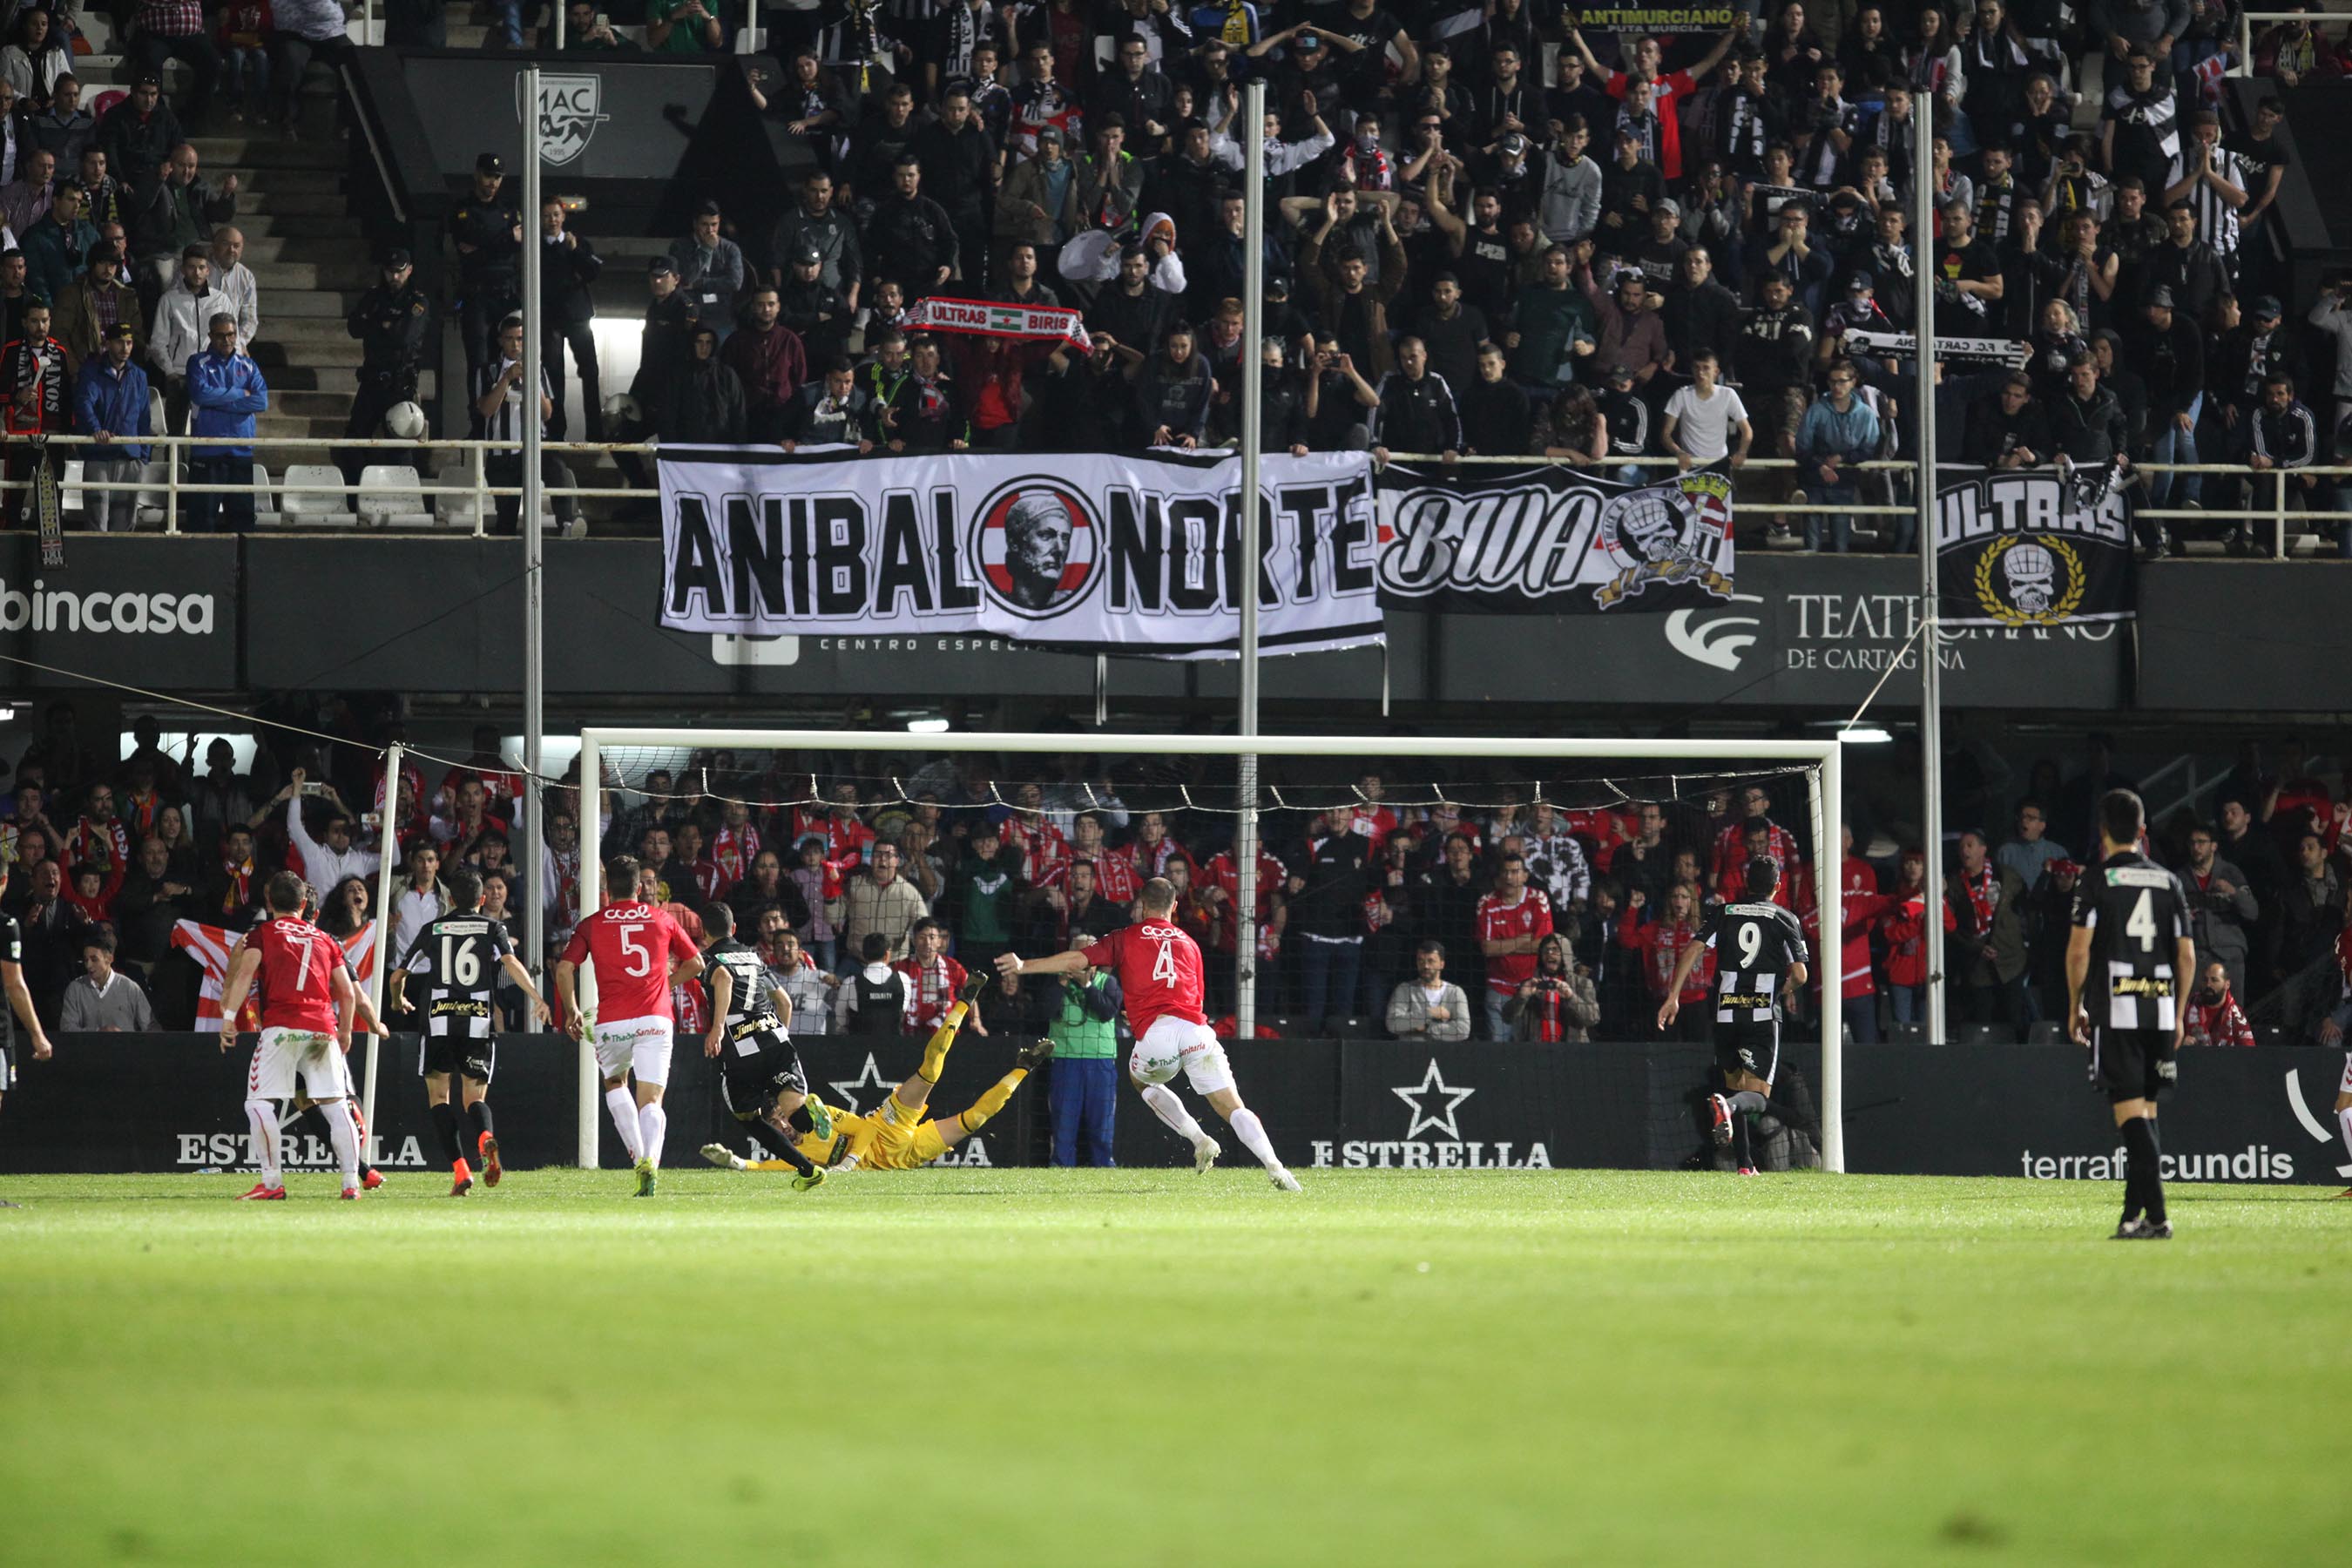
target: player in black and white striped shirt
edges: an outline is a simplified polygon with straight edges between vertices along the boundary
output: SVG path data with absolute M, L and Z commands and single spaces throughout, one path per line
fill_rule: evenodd
M 2106 792 L 2099 803 L 2100 862 L 2077 885 L 2066 963 L 2070 1026 L 2074 1039 L 2089 1047 L 2091 1077 L 2107 1094 L 2128 1154 L 2123 1218 L 2114 1235 L 2116 1239 L 2168 1239 L 2172 1234 L 2166 1215 L 2156 1122 L 2158 1092 L 2176 1079 L 2175 1058 L 2188 1024 L 2182 989 L 2196 968 L 2186 896 L 2177 876 L 2137 851 L 2146 816 L 2138 795 L 2121 789 Z
M 1699 939 L 1684 949 L 1657 1017 L 1662 1033 L 1675 1022 L 1682 988 L 1707 949 L 1717 954 L 1714 1044 L 1726 1090 L 1711 1096 L 1714 1142 L 1733 1146 L 1739 1173 L 1754 1174 L 1754 1121 L 1767 1110 L 1777 1069 L 1782 996 L 1806 983 L 1810 953 L 1797 916 L 1772 900 L 1780 882 L 1780 865 L 1767 856 L 1750 858 L 1744 873 L 1744 900 L 1723 906 L 1708 918 Z

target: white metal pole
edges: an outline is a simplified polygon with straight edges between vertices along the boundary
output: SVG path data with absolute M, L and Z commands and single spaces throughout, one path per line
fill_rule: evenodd
M 542 166 L 538 68 L 534 64 L 524 70 L 521 291 L 524 323 L 525 401 L 523 479 L 524 621 L 523 626 L 524 793 L 523 883 L 530 891 L 524 903 L 525 965 L 542 979 L 546 948 L 546 910 L 541 896 L 546 851 L 542 774 L 544 717 L 543 610 L 543 543 L 539 508 L 541 426 L 537 415 L 543 361 L 541 278 L 545 246 L 540 234 Z M 521 1025 L 526 1033 L 539 1033 L 537 1017 L 526 1010 Z M 561 11 L 561 0 L 550 0 Z
M 369 983 L 370 1004 L 379 1020 L 383 1017 L 383 1000 L 389 971 L 403 955 L 393 952 L 394 873 L 398 858 L 397 830 L 400 781 L 404 745 L 394 742 L 385 752 L 384 799 L 379 827 L 379 864 L 375 890 L 375 961 Z M 376 1121 L 376 1097 L 379 1064 L 379 1037 L 371 1033 L 364 1070 L 363 1111 L 373 1138 Z
M 1843 866 L 1840 830 L 1843 820 L 1842 755 L 1834 744 L 1811 782 L 1815 851 L 1816 899 L 1820 915 L 1818 965 L 1822 1003 L 1822 1062 L 1819 1101 L 1822 1128 L 1821 1152 L 1823 1170 L 1841 1173 L 1845 1170 L 1843 1129 Z
M 1915 103 L 1914 220 L 1916 349 L 1915 425 L 1917 434 L 1918 563 L 1920 589 L 1921 755 L 1925 870 L 1927 1044 L 1948 1043 L 1944 980 L 1946 948 L 1941 915 L 1943 890 L 1940 711 L 1940 648 L 1937 560 L 1937 465 L 1934 314 L 1935 310 L 1933 119 L 1932 100 L 1923 109 Z
M 567 14 L 568 5 L 550 0 L 554 13 L 555 28 L 554 47 L 559 53 L 565 47 L 568 21 Z
M 1260 696 L 1258 671 L 1258 590 L 1260 572 L 1260 474 L 1262 463 L 1262 345 L 1264 338 L 1264 227 L 1265 84 L 1258 79 L 1246 86 L 1241 109 L 1245 155 L 1240 466 L 1239 494 L 1239 735 L 1254 739 L 1258 733 Z M 1258 756 L 1247 752 L 1238 758 L 1239 808 L 1234 853 L 1238 931 L 1235 944 L 1236 1036 L 1244 1042 L 1255 1038 L 1257 978 Z
M 601 806 L 601 746 L 596 731 L 583 730 L 580 761 L 580 870 L 577 878 L 582 918 L 601 906 L 602 847 Z M 578 1165 L 583 1169 L 597 1168 L 600 1129 L 601 1078 L 591 1042 L 583 1039 L 578 1045 L 577 1100 Z M 584 962 L 575 984 L 577 1003 L 584 1013 L 593 1007 L 593 960 Z

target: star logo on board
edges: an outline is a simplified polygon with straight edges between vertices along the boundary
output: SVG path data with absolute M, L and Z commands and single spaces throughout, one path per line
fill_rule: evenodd
M 870 1088 L 887 1091 L 897 1086 L 881 1077 L 876 1056 L 869 1051 L 860 1075 L 851 1080 L 833 1080 L 829 1084 L 835 1091 L 841 1104 L 854 1114 L 864 1110 L 857 1090 Z
M 1456 1113 L 1461 1104 L 1477 1091 L 1473 1088 L 1449 1086 L 1444 1081 L 1433 1058 L 1430 1060 L 1423 1079 L 1418 1085 L 1393 1087 L 1391 1091 L 1412 1110 L 1412 1121 L 1403 1135 L 1410 1140 L 1425 1129 L 1441 1130 L 1447 1139 L 1459 1142 L 1461 1134 L 1456 1124 Z M 1431 1104 L 1435 1097 L 1444 1097 L 1444 1106 L 1433 1110 Z

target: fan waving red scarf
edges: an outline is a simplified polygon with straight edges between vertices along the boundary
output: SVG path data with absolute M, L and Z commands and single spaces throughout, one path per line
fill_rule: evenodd
M 1962 880 L 1975 917 L 1975 932 L 1980 936 L 1990 934 L 1999 900 L 2000 889 L 1991 866 L 1989 862 L 1984 869 L 1973 877 L 1963 874 Z
M 1077 310 L 1059 307 L 1033 307 L 929 296 L 909 308 L 901 321 L 902 330 L 910 333 L 919 330 L 1066 344 L 1090 353 L 1091 343 Z

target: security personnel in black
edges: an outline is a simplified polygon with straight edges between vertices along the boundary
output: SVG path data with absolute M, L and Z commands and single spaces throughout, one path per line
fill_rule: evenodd
M 595 314 L 592 289 L 604 264 L 590 240 L 567 226 L 568 213 L 559 199 L 542 202 L 541 284 L 544 364 L 549 368 L 553 410 L 547 430 L 551 440 L 566 437 L 564 349 L 568 343 L 578 368 L 583 389 L 586 439 L 604 441 L 600 369 L 592 324 Z
M 888 940 L 878 932 L 868 932 L 863 949 L 864 967 L 847 982 L 852 991 L 845 1032 L 854 1035 L 896 1035 L 903 1031 L 907 994 L 907 978 L 890 966 Z
M 690 362 L 692 353 L 689 331 L 692 321 L 688 297 L 680 288 L 677 264 L 664 254 L 648 261 L 649 297 L 644 318 L 638 370 L 629 390 L 638 410 L 635 428 L 613 432 L 613 439 L 634 441 L 660 427 L 671 384 Z M 617 453 L 616 462 L 628 482 L 639 488 L 652 488 L 653 482 L 638 456 Z
M 513 197 L 502 195 L 503 168 L 498 154 L 483 153 L 477 160 L 471 195 L 458 203 L 450 220 L 450 231 L 457 248 L 460 283 L 460 324 L 470 385 L 483 362 L 496 360 L 496 324 L 520 308 L 520 253 L 522 237 L 521 220 Z
M 814 247 L 804 247 L 791 258 L 782 284 L 779 287 L 780 321 L 803 339 L 812 368 L 845 351 L 849 321 L 840 294 L 822 280 L 823 257 Z
M 358 375 L 358 388 L 345 433 L 348 439 L 373 438 L 387 411 L 397 405 L 416 400 L 419 369 L 425 351 L 432 318 L 430 300 L 415 281 L 410 252 L 396 248 L 384 255 L 379 284 L 367 290 L 346 317 L 347 332 L 363 342 L 363 361 Z M 348 483 L 357 484 L 361 468 L 370 460 L 365 449 L 343 449 L 336 458 Z

